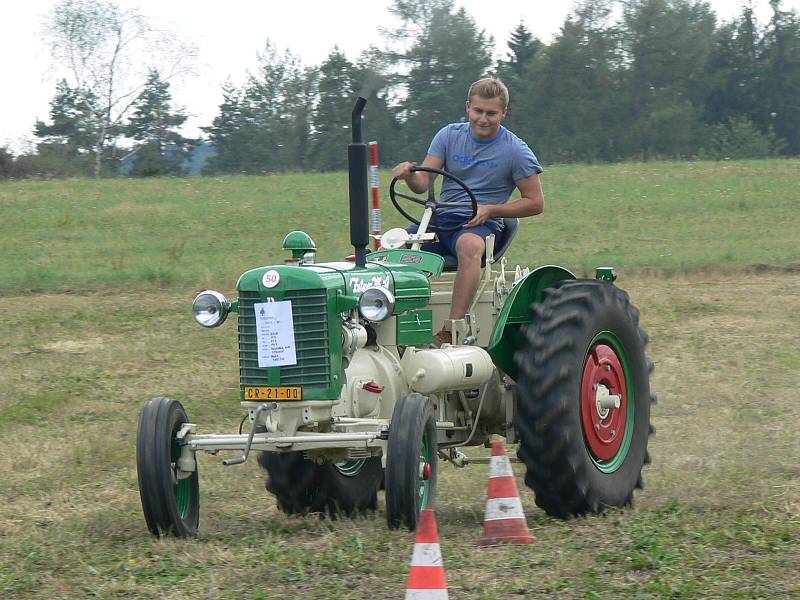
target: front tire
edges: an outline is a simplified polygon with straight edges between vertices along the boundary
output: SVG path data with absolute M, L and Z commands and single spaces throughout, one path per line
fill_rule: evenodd
M 168 535 L 184 538 L 195 535 L 199 522 L 199 480 L 197 462 L 191 474 L 181 472 L 176 465 L 181 453 L 181 444 L 176 436 L 183 424 L 188 422 L 188 417 L 180 402 L 164 397 L 158 397 L 147 402 L 142 408 L 138 423 L 136 456 L 138 481 L 143 511 L 149 531 L 157 536 Z
M 383 477 L 381 459 L 377 457 L 347 461 L 343 463 L 319 465 L 305 458 L 301 452 L 280 453 L 261 452 L 257 461 L 269 473 L 265 488 L 276 497 L 278 508 L 287 515 L 305 515 L 311 513 L 321 513 L 333 517 L 341 515 L 349 517 L 377 509 L 377 492 Z
M 550 515 L 561 518 L 601 512 L 607 508 L 632 505 L 634 488 L 643 488 L 641 472 L 643 465 L 649 462 L 647 447 L 649 435 L 654 431 L 650 424 L 650 404 L 656 400 L 650 391 L 649 380 L 652 364 L 644 354 L 648 336 L 639 326 L 639 312 L 630 302 L 625 292 L 605 281 L 578 280 L 564 282 L 549 292 L 541 304 L 533 306 L 533 322 L 525 328 L 525 346 L 515 357 L 519 370 L 517 427 L 520 437 L 518 456 L 527 466 L 526 484 L 534 490 L 537 504 Z
M 428 398 L 417 393 L 412 393 L 400 398 L 394 409 L 390 425 L 386 466 L 385 491 L 387 524 L 390 529 L 396 529 L 403 525 L 412 531 L 416 529 L 421 509 L 433 507 L 436 491 L 438 450 L 436 426 L 433 405 Z

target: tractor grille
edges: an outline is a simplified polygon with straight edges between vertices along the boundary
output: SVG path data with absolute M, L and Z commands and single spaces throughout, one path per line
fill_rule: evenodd
M 276 368 L 258 368 L 258 359 L 254 304 L 265 300 L 256 292 L 240 292 L 238 320 L 240 386 L 255 385 L 301 385 L 305 388 L 326 388 L 331 385 L 330 354 L 327 346 L 329 338 L 327 318 L 327 298 L 325 289 L 301 290 L 287 292 L 283 300 L 291 300 L 296 350 L 298 364 Z M 268 373 L 279 368 L 279 381 L 268 381 Z

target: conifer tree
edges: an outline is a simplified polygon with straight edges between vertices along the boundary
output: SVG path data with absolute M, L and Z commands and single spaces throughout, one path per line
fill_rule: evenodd
M 501 62 L 501 65 L 507 65 L 510 71 L 518 77 L 522 77 L 527 66 L 544 44 L 534 36 L 526 27 L 524 22 L 520 22 L 510 34 L 509 40 L 507 44 L 509 51 L 508 55 L 509 59 L 507 62 Z
M 403 143 L 395 109 L 390 98 L 391 90 L 391 77 L 388 73 L 390 66 L 383 53 L 374 48 L 370 48 L 362 53 L 353 69 L 353 80 L 356 85 L 356 93 L 365 97 L 368 102 L 368 111 L 364 112 L 363 133 L 365 141 L 378 141 L 380 165 L 392 166 L 405 158 L 400 153 Z
M 493 39 L 477 26 L 474 20 L 463 8 L 455 10 L 452 0 L 397 0 L 389 11 L 401 20 L 402 26 L 389 38 L 411 43 L 410 47 L 393 53 L 392 58 L 405 68 L 406 72 L 398 75 L 398 79 L 404 84 L 406 95 L 401 107 L 406 144 L 405 153 L 406 157 L 422 157 L 437 130 L 448 123 L 465 119 L 466 92 L 471 83 L 485 75 L 490 68 Z
M 37 146 L 37 152 L 49 166 L 47 171 L 71 175 L 89 174 L 95 162 L 95 155 L 98 150 L 96 142 L 101 125 L 99 115 L 101 111 L 96 98 L 91 91 L 71 87 L 63 78 L 57 83 L 56 92 L 50 104 L 49 123 L 37 121 L 34 128 L 34 135 L 40 140 Z
M 525 103 L 525 98 L 529 95 L 531 80 L 526 73 L 533 63 L 538 53 L 545 45 L 533 35 L 521 21 L 511 33 L 507 45 L 509 52 L 507 53 L 508 59 L 499 61 L 497 71 L 498 76 L 508 87 L 511 102 L 505 124 L 516 133 L 531 128 L 532 115 L 516 108 Z
M 211 125 L 202 129 L 208 134 L 208 139 L 214 150 L 214 154 L 207 162 L 203 169 L 203 174 L 235 173 L 247 171 L 247 155 L 246 134 L 244 120 L 242 91 L 234 86 L 230 81 L 226 81 L 222 87 L 223 100 L 219 107 L 219 113 L 213 120 Z
M 776 134 L 786 141 L 786 153 L 793 154 L 800 154 L 800 64 L 800 17 L 797 12 L 784 10 L 781 5 L 781 0 L 769 0 L 773 12 L 772 17 L 761 41 L 762 68 L 764 79 L 761 89 L 762 110 L 753 116 L 753 120 L 762 125 L 762 130 L 773 126 Z
M 708 92 L 708 83 L 704 77 L 705 65 L 711 53 L 715 19 L 708 4 L 689 0 L 634 0 L 626 4 L 621 26 L 621 32 L 625 53 L 625 86 L 620 95 L 625 99 L 626 128 L 622 135 L 622 146 L 629 157 L 638 153 L 641 158 L 675 157 L 693 155 L 702 139 L 703 131 L 701 125 L 702 107 Z
M 96 120 L 99 108 L 95 96 L 89 91 L 70 87 L 66 80 L 62 79 L 57 83 L 55 97 L 51 100 L 49 113 L 50 123 L 39 121 L 35 124 L 35 135 L 46 143 L 56 143 L 68 146 L 70 151 L 76 155 L 94 155 L 98 124 Z
M 220 113 L 206 130 L 217 154 L 209 162 L 203 172 L 267 173 L 303 168 L 308 150 L 311 123 L 310 112 L 315 92 L 316 70 L 304 68 L 298 59 L 288 51 L 279 53 L 272 43 L 267 41 L 264 52 L 259 53 L 260 67 L 256 74 L 251 74 L 241 90 L 229 84 L 223 88 L 224 99 L 220 107 Z
M 725 123 L 736 116 L 759 120 L 762 104 L 761 91 L 760 35 L 752 7 L 745 5 L 739 18 L 729 23 L 724 24 L 715 31 L 713 48 L 705 67 L 705 77 L 709 84 L 709 90 L 705 100 L 704 119 L 709 124 Z
M 313 114 L 313 143 L 310 163 L 314 169 L 324 171 L 342 169 L 346 168 L 346 148 L 351 138 L 350 119 L 355 94 L 353 76 L 354 66 L 338 48 L 334 48 L 320 67 L 319 92 L 318 101 Z
M 131 173 L 138 176 L 151 176 L 177 174 L 184 172 L 182 164 L 188 157 L 191 141 L 180 134 L 179 129 L 185 122 L 188 117 L 172 108 L 169 82 L 162 80 L 158 71 L 151 68 L 143 90 L 133 105 L 133 113 L 126 130 L 127 135 L 138 143 L 135 147 L 133 165 Z
M 619 106 L 620 77 L 619 68 L 621 50 L 618 41 L 618 32 L 610 21 L 611 9 L 609 2 L 588 1 L 577 5 L 563 25 L 558 35 L 549 46 L 536 54 L 526 67 L 524 78 L 528 87 L 525 93 L 511 100 L 509 119 L 516 119 L 520 124 L 516 132 L 530 143 L 544 162 L 565 162 L 615 159 L 620 151 L 614 143 L 617 124 L 621 117 Z

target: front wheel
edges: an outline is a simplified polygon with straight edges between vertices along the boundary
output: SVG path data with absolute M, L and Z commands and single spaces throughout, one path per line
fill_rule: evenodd
M 639 312 L 630 302 L 625 292 L 604 281 L 579 280 L 564 282 L 548 293 L 542 303 L 533 307 L 533 321 L 524 330 L 524 347 L 515 357 L 519 369 L 517 426 L 520 436 L 518 455 L 527 467 L 526 484 L 534 490 L 537 504 L 549 514 L 560 518 L 602 512 L 605 508 L 632 505 L 634 489 L 643 487 L 641 472 L 643 465 L 649 461 L 647 450 L 648 438 L 653 430 L 650 424 L 650 404 L 656 399 L 650 392 L 649 380 L 652 364 L 644 355 L 648 337 L 639 326 Z
M 358 459 L 333 464 L 329 463 L 319 465 L 305 458 L 302 452 L 279 453 L 271 452 L 261 452 L 258 459 L 259 463 L 268 473 L 266 489 L 276 496 L 278 509 L 289 515 L 304 515 L 310 513 L 321 513 L 333 517 L 341 515 L 351 517 L 377 509 L 377 493 L 383 478 L 381 459 L 377 457 Z
M 192 536 L 196 533 L 199 521 L 199 479 L 196 461 L 193 471 L 185 472 L 178 467 L 182 446 L 177 437 L 182 425 L 188 422 L 186 413 L 180 402 L 160 396 L 149 401 L 142 408 L 138 423 L 136 457 L 139 488 L 143 511 L 148 528 L 154 535 L 171 535 L 183 538 Z
M 404 525 L 410 530 L 416 530 L 421 509 L 433 507 L 436 492 L 438 449 L 436 427 L 433 405 L 428 398 L 417 393 L 412 393 L 400 398 L 394 409 L 390 425 L 386 463 L 385 490 L 387 522 L 390 529 L 396 529 Z

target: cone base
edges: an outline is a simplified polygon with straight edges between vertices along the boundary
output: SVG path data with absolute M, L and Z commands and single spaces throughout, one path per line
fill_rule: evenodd
M 538 539 L 532 535 L 527 535 L 525 536 L 513 536 L 491 537 L 485 537 L 478 541 L 478 546 L 518 545 L 535 543 Z
M 449 600 L 448 589 L 408 589 L 406 593 L 405 600 Z
M 537 540 L 529 531 L 524 519 L 518 518 L 511 519 L 491 520 L 484 522 L 484 530 L 483 537 L 479 540 L 478 545 L 483 546 L 509 544 L 528 544 L 533 543 Z
M 476 543 L 480 546 L 518 545 L 535 543 L 538 539 L 529 532 L 509 460 L 506 454 L 505 445 L 502 440 L 494 440 L 492 444 L 492 458 L 487 497 L 487 501 L 483 537 Z

